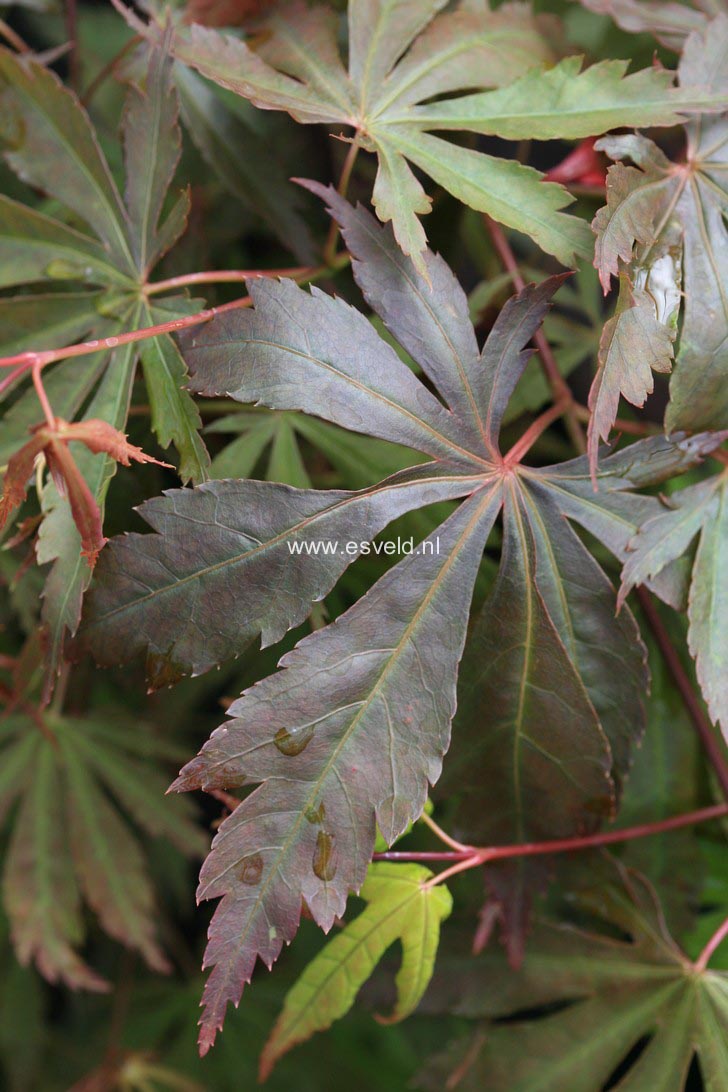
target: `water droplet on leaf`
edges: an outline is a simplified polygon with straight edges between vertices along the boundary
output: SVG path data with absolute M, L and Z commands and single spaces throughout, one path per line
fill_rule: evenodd
M 307 726 L 297 731 L 291 732 L 284 728 L 279 729 L 276 733 L 273 741 L 275 745 L 281 753 L 287 756 L 295 756 L 301 753 L 307 746 L 314 734 L 314 726 Z
M 337 865 L 335 859 L 335 836 L 321 829 L 318 834 L 312 862 L 313 871 L 318 878 L 325 882 L 333 880 L 337 870 Z
M 45 268 L 45 275 L 54 279 L 76 279 L 83 276 L 85 272 L 84 266 L 62 259 L 53 259 Z
M 325 817 L 326 813 L 325 805 L 322 801 L 317 808 L 309 807 L 305 812 L 305 816 L 308 822 L 314 824 L 318 824 L 322 823 Z
M 241 862 L 238 877 L 242 883 L 253 886 L 259 883 L 262 874 L 264 863 L 261 854 L 255 853 L 244 858 Z

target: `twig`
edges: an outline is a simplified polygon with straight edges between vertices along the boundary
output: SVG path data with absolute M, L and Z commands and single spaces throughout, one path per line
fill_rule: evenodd
M 683 703 L 712 766 L 724 796 L 728 800 L 728 761 L 696 694 L 676 649 L 673 645 L 648 591 L 642 587 L 636 587 L 636 594 L 648 624 L 682 699 Z
M 126 55 L 135 46 L 142 40 L 140 35 L 133 35 L 111 59 L 108 63 L 104 65 L 91 82 L 81 97 L 81 102 L 83 106 L 87 107 L 98 89 L 113 72 L 116 66 Z
M 72 88 L 77 92 L 80 84 L 80 62 L 78 46 L 78 20 L 76 0 L 66 0 L 65 13 L 66 32 L 70 44 L 69 63 L 69 80 Z
M 0 37 L 4 38 L 18 53 L 26 53 L 31 52 L 30 47 L 5 20 L 0 19 Z
M 52 430 L 56 430 L 56 422 L 55 415 L 49 402 L 41 377 L 41 365 L 35 362 L 32 366 L 32 380 L 47 423 Z
M 241 800 L 223 790 L 210 788 L 205 790 L 208 794 L 220 802 L 232 813 L 240 804 Z
M 544 431 L 556 420 L 568 411 L 569 403 L 565 401 L 555 403 L 535 420 L 506 454 L 504 458 L 504 464 L 511 465 L 520 462 Z
M 705 970 L 711 957 L 718 947 L 728 936 L 728 919 L 727 917 L 709 940 L 693 965 L 695 971 L 701 972 Z
M 533 340 L 539 355 L 545 375 L 551 387 L 555 402 L 567 404 L 564 413 L 567 426 L 571 439 L 579 449 L 584 449 L 585 443 L 583 430 L 573 407 L 574 400 L 571 390 L 559 371 L 556 360 L 543 330 L 539 329 L 534 335 Z M 501 226 L 485 214 L 483 219 L 497 253 L 511 277 L 514 286 L 520 293 L 525 287 L 525 280 L 521 274 L 517 260 Z
M 375 860 L 403 861 L 438 860 L 453 862 L 452 866 L 429 881 L 427 886 L 432 886 L 459 872 L 495 861 L 513 858 L 579 851 L 646 837 L 722 817 L 728 815 L 728 803 L 708 807 L 650 823 L 585 836 L 503 846 L 468 847 L 448 853 L 427 853 L 400 851 L 389 851 L 374 855 Z
M 217 315 L 237 308 L 248 307 L 252 302 L 249 296 L 218 307 L 209 308 L 194 314 L 151 326 L 113 336 L 80 343 L 54 350 L 38 351 L 28 351 L 8 357 L 0 358 L 0 367 L 14 367 L 13 377 L 21 371 L 41 369 L 60 360 L 81 356 L 143 340 L 165 333 L 169 333 L 208 322 Z
M 296 279 L 305 278 L 315 272 L 315 267 L 293 267 L 280 269 L 262 270 L 222 270 L 198 272 L 181 275 L 164 280 L 148 284 L 146 288 L 146 295 L 153 295 L 194 284 L 227 283 L 275 277 L 284 277 Z
M 657 424 L 650 422 L 633 421 L 622 418 L 616 418 L 614 422 L 613 428 L 616 433 L 624 433 L 644 437 L 648 437 L 662 433 L 663 429 Z M 579 420 L 588 423 L 591 417 L 591 411 L 585 406 L 575 402 L 573 409 Z
M 356 140 L 350 144 L 345 160 L 337 188 L 337 192 L 342 196 L 346 196 L 353 169 L 357 158 L 360 146 Z M 339 226 L 335 219 L 332 219 L 327 239 L 322 254 L 323 262 L 329 265 L 333 262 L 339 237 Z
M 457 851 L 464 851 L 469 852 L 473 848 L 455 840 L 449 835 L 424 811 L 420 817 L 421 821 L 425 823 L 442 842 Z
M 147 339 L 161 334 L 168 333 L 206 323 L 218 315 L 234 310 L 251 306 L 252 300 L 248 295 L 239 299 L 166 322 L 113 336 L 76 344 L 59 349 L 40 351 L 26 351 L 10 356 L 0 358 L 0 368 L 13 368 L 11 375 L 0 384 L 0 394 L 12 382 L 26 371 L 43 368 L 57 361 L 90 354 Z M 343 266 L 350 260 L 348 254 L 340 254 L 331 264 L 313 268 L 302 267 L 305 271 L 296 277 L 297 283 L 307 283 Z M 258 275 L 263 275 L 259 270 Z

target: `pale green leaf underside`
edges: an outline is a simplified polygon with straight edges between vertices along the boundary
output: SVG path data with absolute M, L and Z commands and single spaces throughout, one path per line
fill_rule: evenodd
M 540 174 L 511 161 L 507 166 L 495 158 L 428 136 L 426 130 L 455 130 L 491 134 L 510 139 L 567 139 L 598 134 L 619 125 L 674 125 L 687 112 L 716 107 L 720 99 L 709 90 L 672 89 L 670 73 L 648 69 L 626 77 L 624 62 L 602 62 L 579 74 L 581 60 L 569 57 L 551 70 L 532 67 L 545 58 L 525 53 L 518 42 L 516 13 L 482 12 L 477 18 L 460 12 L 442 14 L 430 22 L 438 6 L 396 6 L 353 0 L 348 7 L 352 51 L 348 74 L 338 53 L 333 23 L 325 9 L 289 4 L 270 20 L 271 38 L 254 53 L 244 43 L 201 27 L 177 32 L 173 48 L 178 58 L 263 108 L 289 111 L 299 122 L 349 125 L 359 133 L 363 146 L 380 157 L 373 201 L 381 220 L 392 220 L 398 243 L 421 269 L 426 237 L 418 217 L 429 210 L 429 200 L 405 160 L 410 160 L 462 201 L 527 234 L 566 265 L 591 252 L 591 239 L 582 222 L 557 211 L 571 200 L 563 187 L 540 187 Z M 416 104 L 434 95 L 502 84 L 515 78 L 510 86 L 421 106 Z M 465 33 L 455 47 L 454 26 Z M 521 13 L 522 26 L 533 33 L 529 20 Z M 134 27 L 155 35 L 134 19 Z M 486 62 L 489 36 L 492 62 Z

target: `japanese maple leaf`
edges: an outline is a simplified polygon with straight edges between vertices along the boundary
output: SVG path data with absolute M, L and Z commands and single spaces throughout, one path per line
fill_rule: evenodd
M 621 558 L 640 521 L 661 508 L 659 500 L 630 492 L 692 463 L 719 441 L 711 437 L 645 440 L 603 461 L 595 495 L 585 458 L 538 470 L 519 461 L 528 444 L 502 452 L 499 439 L 503 414 L 531 355 L 528 345 L 563 277 L 530 286 L 506 303 L 481 350 L 461 287 L 441 257 L 426 251 L 424 274 L 399 248 L 390 227 L 314 183 L 340 223 L 362 295 L 439 392 L 441 400 L 410 370 L 364 315 L 342 300 L 284 281 L 251 282 L 254 308 L 227 313 L 183 340 L 194 389 L 280 410 L 304 410 L 346 428 L 413 448 L 430 458 L 361 490 L 306 490 L 271 482 L 219 480 L 147 502 L 140 510 L 156 534 L 120 536 L 103 553 L 80 641 L 103 663 L 114 664 L 145 651 L 151 686 L 163 685 L 237 654 L 259 635 L 266 646 L 303 621 L 354 558 L 344 549 L 307 551 L 310 542 L 368 541 L 399 515 L 437 501 L 462 499 L 454 513 L 335 622 L 309 635 L 280 661 L 281 670 L 245 692 L 174 785 L 176 791 L 259 785 L 222 824 L 201 874 L 199 898 L 222 898 L 210 930 L 201 1050 L 211 1047 L 229 1001 L 236 1003 L 259 958 L 269 967 L 297 930 L 303 902 L 326 931 L 344 911 L 348 894 L 361 888 L 374 843 L 376 824 L 389 844 L 420 814 L 447 749 L 473 588 L 493 524 L 501 514 L 505 535 L 500 573 L 475 633 L 464 705 L 490 729 L 480 791 L 499 800 L 487 813 L 493 841 L 562 836 L 589 829 L 612 812 L 643 719 L 647 672 L 636 625 L 627 608 L 615 619 L 615 590 L 570 525 L 571 519 L 587 528 Z M 502 874 L 498 895 L 505 906 L 522 905 L 530 876 Z M 682 593 L 678 574 L 668 565 L 658 588 L 672 602 Z
M 593 243 L 584 221 L 559 211 L 573 200 L 563 187 L 546 181 L 533 168 L 453 143 L 432 132 L 463 132 L 490 135 L 512 140 L 592 137 L 618 126 L 673 125 L 686 113 L 720 105 L 712 91 L 672 87 L 673 73 L 653 68 L 627 75 L 625 61 L 602 61 L 583 71 L 580 57 L 569 57 L 550 67 L 553 58 L 536 21 L 521 8 L 443 10 L 447 0 L 404 0 L 395 4 L 378 0 L 350 0 L 348 8 L 348 68 L 343 64 L 338 45 L 339 18 L 334 10 L 293 0 L 278 6 L 263 24 L 254 50 L 241 40 L 201 26 L 178 26 L 172 44 L 175 57 L 263 109 L 288 111 L 299 123 L 334 125 L 352 131 L 360 146 L 378 157 L 372 200 L 380 220 L 392 223 L 396 240 L 421 273 L 427 268 L 424 256 L 427 238 L 419 217 L 430 211 L 431 199 L 412 167 L 417 168 L 461 201 L 528 235 L 567 266 L 577 254 L 590 256 Z M 136 32 L 156 41 L 161 27 L 143 22 L 114 0 Z

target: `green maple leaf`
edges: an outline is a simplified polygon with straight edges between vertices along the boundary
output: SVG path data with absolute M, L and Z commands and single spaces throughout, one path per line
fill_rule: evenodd
M 491 626 L 514 631 L 500 651 L 499 680 L 505 699 L 497 714 L 513 737 L 524 720 L 515 693 L 525 688 L 537 716 L 529 726 L 534 747 L 546 752 L 556 801 L 544 814 L 562 836 L 595 823 L 611 810 L 632 742 L 639 734 L 646 674 L 636 628 L 628 613 L 614 620 L 614 591 L 564 517 L 584 525 L 621 558 L 638 526 L 661 502 L 631 491 L 693 463 L 720 438 L 645 440 L 604 461 L 595 495 L 585 459 L 537 470 L 503 458 L 498 445 L 502 417 L 531 353 L 528 346 L 562 277 L 529 287 L 506 304 L 481 351 L 469 318 L 467 299 L 444 260 L 427 251 L 424 276 L 400 250 L 390 229 L 328 190 L 314 186 L 340 221 L 358 285 L 391 334 L 441 392 L 443 405 L 360 313 L 343 301 L 289 282 L 253 282 L 254 308 L 223 315 L 182 341 L 194 389 L 284 411 L 303 410 L 340 426 L 412 448 L 431 458 L 357 492 L 305 490 L 263 481 L 213 481 L 147 502 L 140 512 L 157 533 L 117 537 L 102 553 L 80 643 L 104 663 L 119 663 L 145 651 L 151 685 L 163 685 L 237 654 L 258 635 L 269 645 L 305 618 L 354 558 L 344 549 L 308 552 L 303 543 L 368 541 L 396 516 L 437 501 L 465 498 L 455 512 L 339 619 L 305 638 L 281 660 L 281 670 L 245 692 L 175 784 L 177 790 L 259 785 L 223 823 L 201 873 L 200 898 L 223 898 L 211 926 L 201 1048 L 211 1046 L 228 1002 L 237 1000 L 259 957 L 270 966 L 298 928 L 302 899 L 324 930 L 344 911 L 348 892 L 361 888 L 378 825 L 388 845 L 420 814 L 448 747 L 457 676 L 474 585 L 490 530 L 502 510 L 507 548 L 498 581 L 517 582 L 504 610 L 498 591 L 490 609 Z M 669 567 L 658 588 L 672 602 L 683 590 Z M 526 797 L 506 778 L 516 820 Z M 552 728 L 553 715 L 577 727 L 578 749 L 569 733 Z M 510 767 L 528 772 L 531 756 L 511 753 Z
M 358 993 L 388 948 L 398 940 L 402 946 L 402 963 L 396 978 L 397 1002 L 391 1015 L 379 1018 L 381 1022 L 392 1023 L 402 1020 L 415 1010 L 430 981 L 438 945 L 441 922 L 452 912 L 452 898 L 445 886 L 426 887 L 433 874 L 423 866 L 380 863 L 370 865 L 360 896 L 367 904 L 366 908 L 325 946 L 312 961 L 286 996 L 283 1009 L 261 1055 L 260 1077 L 265 1080 L 280 1057 L 295 1046 L 328 1027 L 351 1009 Z
M 122 200 L 89 120 L 72 92 L 62 87 L 54 75 L 35 62 L 24 62 L 8 51 L 0 53 L 0 94 L 5 112 L 3 123 L 7 162 L 27 182 L 53 196 L 94 232 L 94 238 L 3 196 L 0 202 L 0 258 L 4 269 L 3 284 L 74 282 L 105 288 L 103 295 L 89 287 L 85 311 L 79 315 L 73 335 L 110 336 L 117 331 L 161 320 L 155 306 L 139 303 L 139 291 L 155 264 L 185 229 L 189 200 L 184 192 L 163 217 L 162 208 L 180 153 L 177 100 L 171 82 L 171 62 L 159 51 L 149 51 L 144 87 L 130 86 L 122 119 L 126 189 Z M 162 359 L 168 374 L 160 393 L 152 386 L 152 423 L 163 447 L 174 440 L 183 456 L 180 471 L 183 480 L 204 480 L 208 461 L 196 431 L 200 421 L 188 395 L 181 388 L 185 378 L 181 362 L 174 363 L 175 348 L 170 338 L 161 336 L 145 349 Z M 33 319 L 38 329 L 32 348 L 38 348 L 56 304 L 55 294 L 37 297 Z
M 443 140 L 431 131 L 459 131 L 517 139 L 576 138 L 598 134 L 620 125 L 674 125 L 682 113 L 717 105 L 717 98 L 709 93 L 671 88 L 672 74 L 651 69 L 625 77 L 626 64 L 619 61 L 602 62 L 580 73 L 580 60 L 569 57 L 551 69 L 532 66 L 551 59 L 534 23 L 519 10 L 441 12 L 445 0 L 390 2 L 351 0 L 349 7 L 349 66 L 345 69 L 338 50 L 336 16 L 331 10 L 294 1 L 278 9 L 265 24 L 271 36 L 253 52 L 244 42 L 203 27 L 177 28 L 172 46 L 176 57 L 262 108 L 287 111 L 299 122 L 352 127 L 361 146 L 377 155 L 378 167 L 372 199 L 380 220 L 392 222 L 397 242 L 422 273 L 426 235 L 418 217 L 430 211 L 431 200 L 413 171 L 412 164 L 465 203 L 526 234 L 568 266 L 577 254 L 590 255 L 591 241 L 583 221 L 559 211 L 572 200 L 563 186 L 541 182 L 542 175 L 534 169 Z M 125 11 L 132 26 L 143 35 L 155 38 L 157 31 Z M 475 87 L 497 87 L 494 91 L 452 96 Z M 446 101 L 426 101 L 445 94 Z
M 24 716 L 14 714 L 3 721 L 0 742 L 4 768 L 0 782 L 0 814 L 5 822 L 12 809 L 11 832 L 1 885 L 15 950 L 21 963 L 34 962 L 40 972 L 51 981 L 94 990 L 107 990 L 108 984 L 83 962 L 77 951 L 85 937 L 82 900 L 94 911 L 102 928 L 113 938 L 140 952 L 151 967 L 165 971 L 169 965 L 157 942 L 155 898 L 140 839 L 117 809 L 119 804 L 146 836 L 163 837 L 185 855 L 203 855 L 207 840 L 193 821 L 190 810 L 160 804 L 164 778 L 158 764 L 175 759 L 175 750 L 147 737 L 140 743 L 127 724 L 48 717 L 43 733 Z
M 312 483 L 301 453 L 301 441 L 308 441 L 324 454 L 335 470 L 350 481 L 363 487 L 370 481 L 372 468 L 385 477 L 415 462 L 417 456 L 409 450 L 369 438 L 355 437 L 344 430 L 320 420 L 297 413 L 288 412 L 276 413 L 259 408 L 225 415 L 206 427 L 206 434 L 232 434 L 236 436 L 214 459 L 211 466 L 211 475 L 215 478 L 249 478 L 261 458 L 265 460 L 265 480 L 278 482 L 300 488 L 310 488 Z
M 487 949 L 460 981 L 460 995 L 443 985 L 460 1014 L 496 1018 L 434 1060 L 417 1081 L 417 1087 L 440 1090 L 449 1082 L 463 1092 L 487 1087 L 512 1092 L 591 1092 L 608 1084 L 617 1071 L 619 1092 L 686 1092 L 690 1066 L 696 1054 L 706 1092 L 721 1092 L 728 1081 L 728 1054 L 724 1034 L 728 1016 L 728 974 L 695 967 L 666 931 L 662 911 L 653 890 L 644 879 L 615 865 L 612 883 L 575 895 L 576 907 L 588 913 L 594 925 L 579 927 L 542 922 L 535 928 L 521 971 L 509 972 L 498 953 Z
M 0 282 L 4 288 L 29 283 L 51 287 L 51 292 L 2 299 L 3 351 L 8 353 L 53 346 L 84 337 L 98 339 L 166 320 L 191 309 L 189 300 L 146 301 L 139 293 L 152 268 L 184 230 L 189 203 L 184 192 L 164 216 L 162 210 L 180 152 L 176 97 L 170 81 L 171 62 L 159 51 L 148 52 L 144 86 L 130 86 L 122 123 L 127 190 L 122 200 L 88 117 L 75 96 L 41 65 L 0 49 L 0 97 L 6 161 L 29 184 L 56 198 L 92 235 L 5 197 L 0 197 Z M 149 394 L 152 424 L 162 447 L 174 442 L 179 452 L 182 480 L 204 481 L 210 461 L 199 434 L 200 419 L 191 396 L 183 389 L 187 372 L 174 342 L 165 334 L 138 345 L 124 346 L 52 366 L 43 378 L 55 414 L 70 420 L 86 406 L 84 416 L 104 419 L 118 429 L 124 429 L 137 362 L 141 354 Z M 76 631 L 90 575 L 66 499 L 49 486 L 41 502 L 50 519 L 42 528 L 38 552 L 40 563 L 53 562 L 46 586 L 41 620 L 48 637 L 46 695 L 52 689 L 68 632 Z M 0 456 L 5 462 L 23 443 L 40 413 L 34 390 L 23 391 L 4 415 Z M 109 457 L 84 455 L 80 461 L 90 489 L 101 509 L 116 464 Z M 77 285 L 73 293 L 56 288 Z

